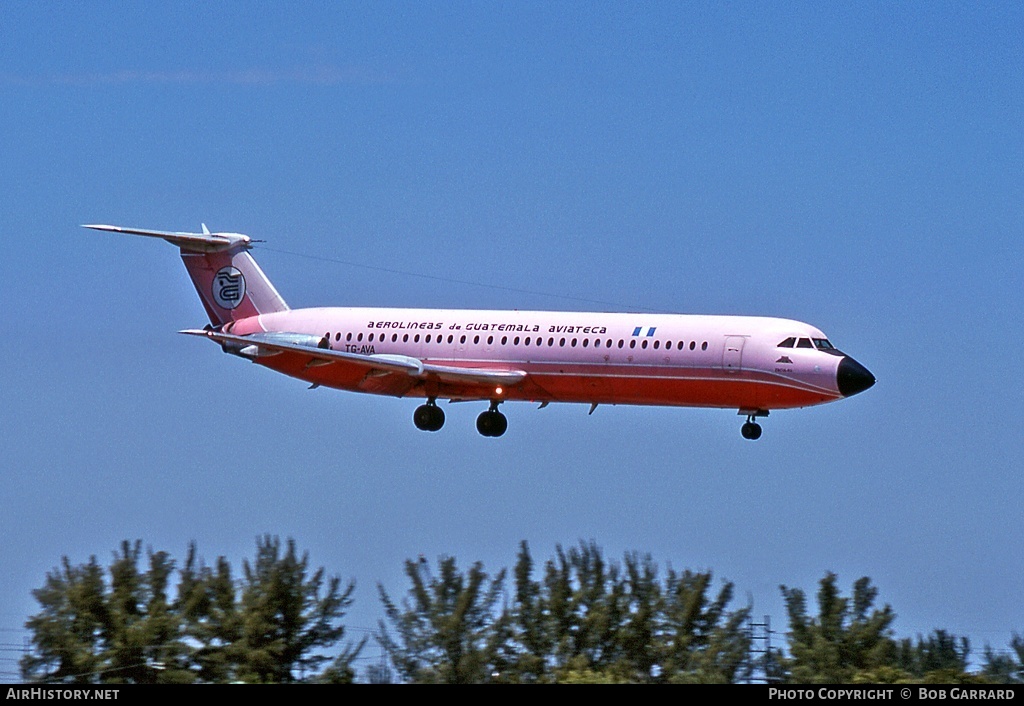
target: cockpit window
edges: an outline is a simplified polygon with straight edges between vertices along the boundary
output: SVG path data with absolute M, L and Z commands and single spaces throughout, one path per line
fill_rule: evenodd
M 813 339 L 813 342 L 816 348 L 823 350 L 834 350 L 834 346 L 826 339 Z
M 796 341 L 796 337 L 790 337 L 779 343 L 777 347 L 788 348 L 793 348 Z
M 800 338 L 797 343 L 797 348 L 814 348 L 809 338 Z

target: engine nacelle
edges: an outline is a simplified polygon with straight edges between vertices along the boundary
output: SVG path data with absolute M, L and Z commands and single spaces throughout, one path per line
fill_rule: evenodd
M 225 342 L 221 344 L 224 352 L 251 360 L 279 355 L 281 351 L 260 346 L 260 343 L 270 343 L 295 345 L 313 348 L 327 348 L 329 344 L 325 338 L 308 334 L 272 332 L 270 333 L 259 333 L 245 336 L 246 343 Z

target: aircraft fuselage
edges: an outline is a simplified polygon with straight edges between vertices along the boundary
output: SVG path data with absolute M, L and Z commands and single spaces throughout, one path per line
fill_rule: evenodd
M 290 308 L 251 256 L 252 239 L 239 233 L 187 233 L 89 224 L 90 229 L 164 239 L 177 247 L 210 320 L 208 327 L 181 332 L 210 339 L 229 352 L 317 386 L 375 394 L 427 398 L 412 416 L 418 429 L 438 432 L 445 420 L 437 399 L 488 401 L 491 407 L 477 418 L 477 430 L 484 436 L 499 437 L 507 430 L 507 420 L 497 407 L 507 400 L 590 403 L 592 413 L 598 404 L 625 404 L 733 408 L 748 417 L 740 431 L 746 439 L 758 439 L 762 431 L 755 419 L 774 409 L 803 407 L 838 400 L 869 388 L 876 380 L 867 369 L 835 348 L 818 328 L 785 318 L 621 313 L 373 308 Z
M 311 365 L 273 355 L 255 357 L 256 363 L 317 385 L 359 392 L 452 399 L 488 399 L 737 408 L 752 411 L 804 407 L 843 398 L 838 367 L 846 357 L 834 348 L 823 349 L 812 344 L 827 338 L 818 328 L 792 320 L 762 317 L 562 312 L 354 308 L 310 308 L 255 316 L 228 324 L 224 332 L 239 335 L 284 332 L 318 337 L 332 350 L 365 355 L 400 355 L 435 364 L 470 368 L 522 370 L 528 374 L 523 383 L 509 386 L 411 379 L 403 375 L 374 375 L 342 365 Z M 778 344 L 788 339 L 812 341 L 811 347 L 778 348 Z

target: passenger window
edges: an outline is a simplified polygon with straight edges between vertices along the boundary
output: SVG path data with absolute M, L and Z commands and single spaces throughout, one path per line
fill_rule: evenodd
M 695 345 L 696 345 L 695 341 L 691 341 L 689 347 L 689 348 L 691 351 L 695 350 Z
M 454 337 L 453 335 L 449 335 L 448 338 L 448 342 L 449 344 L 453 343 Z
M 420 339 L 420 335 L 418 334 L 417 333 L 414 337 L 414 343 L 418 343 Z
M 341 333 L 339 332 L 335 334 L 335 341 L 340 341 L 341 335 Z
M 520 339 L 517 335 L 517 337 L 515 337 L 513 341 L 513 345 L 519 346 Z
M 460 339 L 460 343 L 465 344 L 466 340 L 466 336 L 464 335 L 462 335 Z
M 493 336 L 489 336 L 487 340 L 487 344 L 490 345 L 494 344 L 493 343 Z
M 357 341 L 360 341 L 360 343 L 363 339 L 363 334 L 364 333 L 360 332 L 357 337 Z
M 350 332 L 349 331 L 346 335 L 346 341 L 351 341 L 352 339 L 352 333 Z
M 618 348 L 622 349 L 624 345 L 624 341 L 623 339 L 619 339 L 618 344 Z
M 659 349 L 660 343 L 660 341 L 656 340 L 655 340 L 654 344 L 654 348 L 655 350 Z
M 431 334 L 428 334 L 425 338 L 425 343 L 430 343 L 431 341 Z M 371 335 L 371 341 L 372 339 L 372 333 Z
M 708 347 L 708 343 L 706 341 L 702 343 L 701 349 L 702 351 L 706 351 Z
M 396 333 L 392 335 L 392 342 L 397 342 L 398 336 L 398 334 Z
M 409 334 L 404 334 L 403 337 L 403 341 L 404 343 L 408 342 L 409 338 Z
M 503 345 L 503 346 L 507 344 L 507 336 L 503 336 L 501 339 L 501 345 Z
M 636 347 L 636 340 L 631 338 L 629 346 L 632 349 Z
M 648 345 L 648 341 L 645 339 L 644 338 L 641 345 L 642 349 L 646 349 Z
M 477 336 L 474 336 L 474 341 L 473 341 L 475 345 L 480 343 L 479 342 L 480 338 L 479 335 L 475 335 Z

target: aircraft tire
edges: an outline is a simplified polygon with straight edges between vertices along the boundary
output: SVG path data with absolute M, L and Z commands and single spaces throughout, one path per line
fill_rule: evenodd
M 414 423 L 417 428 L 424 431 L 438 431 L 444 426 L 445 416 L 443 410 L 435 405 L 431 404 L 425 404 L 418 407 L 414 413 Z
M 508 427 L 508 422 L 506 417 L 501 413 L 496 411 L 492 413 L 494 416 L 494 425 L 492 429 L 491 437 L 500 437 L 505 433 Z
M 507 419 L 504 415 L 497 411 L 489 410 L 482 413 L 478 416 L 476 424 L 478 432 L 483 436 L 488 437 L 499 437 L 503 435 L 507 429 L 508 424 Z
M 741 434 L 745 439 L 756 440 L 762 435 L 762 428 L 757 424 L 753 422 L 746 422 L 741 428 Z

